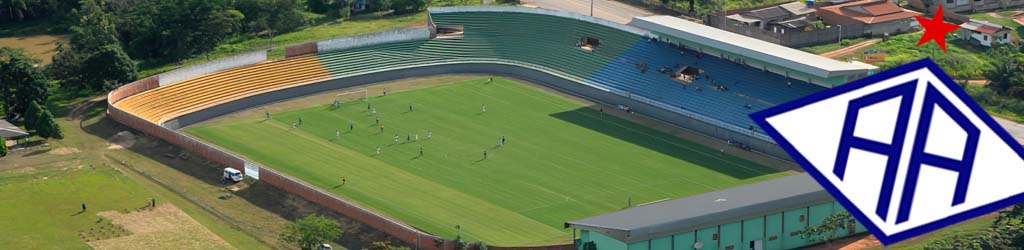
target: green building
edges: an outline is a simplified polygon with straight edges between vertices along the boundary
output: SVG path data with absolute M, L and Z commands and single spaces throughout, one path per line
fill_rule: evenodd
M 828 215 L 846 212 L 826 191 L 807 174 L 800 174 L 683 198 L 655 203 L 565 223 L 566 227 L 578 232 L 577 249 L 586 250 L 768 250 L 792 249 L 818 243 L 801 238 L 800 231 L 811 225 L 818 225 Z M 851 218 L 849 228 L 836 233 L 837 238 L 865 232 L 865 228 Z

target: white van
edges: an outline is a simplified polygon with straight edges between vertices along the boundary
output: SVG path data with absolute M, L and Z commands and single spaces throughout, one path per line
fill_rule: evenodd
M 232 168 L 225 168 L 223 171 L 223 179 L 225 180 L 229 180 L 235 182 L 239 182 L 243 180 L 242 173 L 242 172 L 236 169 Z

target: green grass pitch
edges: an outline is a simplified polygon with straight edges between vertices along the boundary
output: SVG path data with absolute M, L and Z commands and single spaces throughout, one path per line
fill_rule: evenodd
M 636 204 L 670 198 L 677 198 L 782 176 L 788 174 L 720 153 L 712 149 L 585 107 L 581 103 L 498 77 L 492 84 L 484 78 L 344 103 L 337 110 L 330 104 L 273 115 L 269 122 L 257 117 L 216 122 L 188 128 L 187 132 L 329 191 L 431 233 L 454 238 L 459 224 L 463 239 L 497 245 L 531 245 L 568 242 L 572 232 L 561 227 L 563 222 L 623 209 L 629 200 Z M 373 105 L 384 126 L 382 134 L 368 105 Z M 508 140 L 504 146 L 497 146 L 502 135 Z M 301 116 L 302 122 L 297 129 L 290 128 Z M 381 147 L 381 154 L 376 156 L 375 147 Z

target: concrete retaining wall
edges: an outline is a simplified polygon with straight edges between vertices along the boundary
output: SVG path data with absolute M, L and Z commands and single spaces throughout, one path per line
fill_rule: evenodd
M 219 59 L 196 65 L 159 74 L 159 85 L 164 86 L 199 76 L 211 73 L 262 62 L 267 59 L 266 51 L 260 50 L 235 56 Z
M 554 16 L 584 21 L 614 28 L 627 32 L 643 36 L 651 36 L 649 31 L 631 26 L 585 15 L 573 12 L 568 12 L 544 9 L 540 8 L 535 8 L 512 6 L 457 6 L 453 7 L 434 7 L 428 8 L 428 12 L 432 14 L 437 13 L 475 12 L 508 12 L 525 13 Z
M 378 44 L 398 42 L 418 40 L 425 40 L 430 38 L 430 30 L 425 26 L 420 28 L 410 28 L 400 29 L 371 33 L 360 35 L 344 37 L 321 41 L 316 42 L 317 52 L 321 53 L 352 48 L 369 46 Z

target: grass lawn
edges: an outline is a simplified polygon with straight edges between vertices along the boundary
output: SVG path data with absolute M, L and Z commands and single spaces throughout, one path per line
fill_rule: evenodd
M 28 174 L 21 174 L 16 171 L 0 172 L 0 198 L 4 205 L 0 207 L 0 236 L 0 246 L 16 246 L 21 249 L 90 249 L 85 241 L 79 238 L 79 232 L 97 226 L 98 212 L 112 210 L 118 211 L 131 210 L 145 206 L 149 198 L 154 196 L 139 185 L 114 169 L 98 165 L 94 169 L 85 164 L 84 167 L 70 166 L 66 169 L 39 171 Z M 82 213 L 80 204 L 85 201 L 89 209 Z
M 273 120 L 265 121 L 260 117 L 215 122 L 185 129 L 190 133 L 339 195 L 377 210 L 426 231 L 446 237 L 454 237 L 459 224 L 463 238 L 499 245 L 528 245 L 568 242 L 571 232 L 562 228 L 562 222 L 623 209 L 630 198 L 635 204 L 668 198 L 677 198 L 782 176 L 786 173 L 726 155 L 714 150 L 584 107 L 579 103 L 518 83 L 498 78 L 492 84 L 481 79 L 370 98 L 369 102 L 348 102 L 335 109 L 330 104 L 272 115 Z M 367 104 L 376 109 L 386 129 L 382 134 Z M 290 127 L 301 115 L 303 122 L 297 130 Z M 507 137 L 507 146 L 496 147 L 501 136 Z M 409 135 L 419 135 L 419 141 L 406 141 Z M 335 131 L 342 131 L 341 139 L 335 139 Z M 378 145 L 383 154 L 374 155 Z M 349 123 L 356 129 L 348 132 Z M 393 143 L 397 134 L 400 143 Z
M 934 241 L 951 238 L 955 235 L 966 234 L 972 234 L 984 230 L 990 226 L 995 219 L 995 214 L 989 214 L 956 224 L 918 237 L 912 238 L 890 246 L 870 248 L 869 249 L 905 250 L 913 250 L 922 249 L 928 244 Z
M 989 22 L 1007 27 L 1012 30 L 1012 35 L 1019 38 L 1021 37 L 1017 29 L 1022 26 L 1018 23 L 1008 18 L 1013 15 L 1018 10 L 1011 10 L 1009 11 L 1005 11 L 985 13 L 981 13 L 969 14 L 970 18 Z

